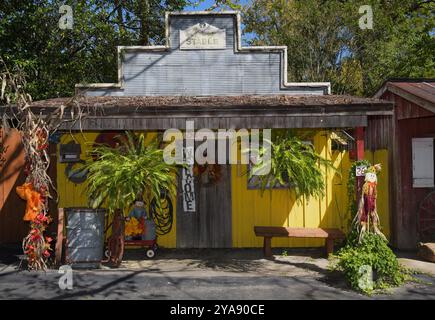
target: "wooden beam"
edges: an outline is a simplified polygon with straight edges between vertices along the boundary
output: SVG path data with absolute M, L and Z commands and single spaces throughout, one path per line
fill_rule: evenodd
M 55 261 L 56 265 L 60 265 L 62 262 L 62 257 L 63 239 L 64 219 L 64 209 L 62 208 L 58 208 L 58 221 L 57 236 L 55 248 Z
M 241 116 L 227 117 L 222 115 L 218 116 L 211 115 L 207 117 L 200 116 L 188 117 L 164 117 L 157 115 L 152 118 L 148 117 L 137 118 L 116 116 L 112 117 L 87 118 L 82 121 L 81 125 L 76 122 L 71 128 L 71 123 L 66 123 L 60 128 L 64 130 L 97 130 L 101 131 L 110 130 L 148 130 L 164 130 L 172 128 L 184 130 L 186 126 L 186 121 L 195 121 L 195 129 L 205 128 L 214 129 L 222 129 L 257 128 L 259 129 L 268 128 L 272 129 L 277 128 L 338 128 L 363 127 L 367 125 L 367 116 L 363 115 L 339 116 L 288 116 L 284 115 L 278 116 L 259 115 L 253 116 Z
M 364 127 L 356 127 L 355 130 L 356 151 L 356 159 L 359 160 L 363 160 L 364 158 Z

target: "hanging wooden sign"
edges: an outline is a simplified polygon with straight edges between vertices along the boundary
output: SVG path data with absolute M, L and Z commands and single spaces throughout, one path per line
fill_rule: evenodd
M 189 166 L 182 169 L 182 186 L 183 204 L 183 208 L 184 212 L 196 212 L 195 193 L 194 187 L 194 183 L 193 166 Z

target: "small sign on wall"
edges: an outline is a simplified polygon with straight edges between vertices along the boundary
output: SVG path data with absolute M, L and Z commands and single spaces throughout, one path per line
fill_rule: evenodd
M 195 196 L 194 183 L 193 167 L 191 164 L 190 166 L 184 167 L 182 170 L 182 188 L 183 204 L 183 208 L 184 212 L 196 212 Z
M 366 176 L 365 175 L 367 169 L 367 166 L 363 165 L 361 166 L 356 166 L 356 171 L 355 173 L 356 177 Z
M 225 49 L 226 45 L 226 33 L 225 29 L 220 29 L 206 23 L 198 23 L 184 30 L 180 30 L 180 49 L 184 50 L 207 49 Z

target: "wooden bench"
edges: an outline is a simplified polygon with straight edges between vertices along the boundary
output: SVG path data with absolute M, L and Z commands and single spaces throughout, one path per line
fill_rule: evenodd
M 299 228 L 279 227 L 259 226 L 255 226 L 254 229 L 255 234 L 260 237 L 264 237 L 263 252 L 266 257 L 272 257 L 271 243 L 271 239 L 274 237 L 304 238 L 320 238 L 325 239 L 325 247 L 327 256 L 333 252 L 334 242 L 335 239 L 344 239 L 345 237 L 344 233 L 341 230 L 333 228 Z

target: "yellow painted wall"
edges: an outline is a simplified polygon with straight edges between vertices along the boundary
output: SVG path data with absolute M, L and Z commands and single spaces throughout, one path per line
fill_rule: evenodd
M 331 151 L 331 141 L 327 132 L 319 132 L 314 138 L 314 146 L 317 152 L 325 158 L 333 161 L 335 167 L 341 172 L 341 176 L 330 169 L 325 172 L 325 196 L 321 199 L 302 199 L 301 204 L 296 201 L 294 193 L 286 189 L 275 189 L 271 191 L 265 191 L 262 197 L 260 190 L 247 190 L 246 166 L 234 164 L 232 172 L 232 203 L 233 247 L 261 247 L 263 239 L 254 235 L 253 226 L 317 227 L 333 227 L 347 231 L 351 219 L 347 209 L 348 205 L 347 188 L 348 175 L 351 164 L 348 152 Z M 366 158 L 373 163 L 382 163 L 383 169 L 378 177 L 378 212 L 383 230 L 388 238 L 390 234 L 388 199 L 388 159 L 387 150 L 381 150 L 374 152 L 366 151 Z M 325 240 L 315 239 L 296 239 L 272 238 L 272 245 L 278 247 L 300 247 L 323 246 Z
M 78 185 L 71 182 L 66 178 L 65 171 L 67 164 L 58 162 L 57 167 L 57 186 L 59 198 L 59 207 L 67 208 L 68 207 L 88 207 L 86 193 L 85 194 L 86 182 Z M 99 133 L 97 132 L 87 132 L 83 133 L 75 133 L 72 135 L 63 135 L 61 139 L 61 143 L 64 144 L 74 140 L 81 144 L 82 152 L 81 158 L 85 160 L 87 152 L 92 145 Z M 163 247 L 172 248 L 176 247 L 176 210 L 175 199 L 173 199 L 174 217 L 173 226 L 171 232 L 163 236 L 159 236 L 158 240 L 159 246 Z M 146 141 L 150 141 L 155 134 L 150 132 L 146 137 Z M 128 214 L 128 208 L 124 214 Z
M 253 227 L 257 225 L 299 227 L 334 227 L 347 231 L 350 220 L 347 210 L 348 204 L 347 190 L 348 172 L 351 165 L 348 152 L 331 151 L 331 141 L 327 132 L 321 131 L 314 138 L 314 144 L 316 151 L 326 158 L 331 160 L 342 176 L 328 169 L 325 174 L 326 190 L 324 199 L 302 199 L 302 203 L 297 203 L 294 194 L 286 189 L 276 189 L 264 192 L 262 197 L 260 190 L 247 190 L 246 165 L 232 165 L 232 227 L 233 247 L 262 247 L 262 238 L 255 237 Z M 378 212 L 383 230 L 388 238 L 390 234 L 390 229 L 388 203 L 388 150 L 379 150 L 374 152 L 366 151 L 365 158 L 373 163 L 382 163 L 383 169 L 378 176 Z M 67 180 L 64 173 L 66 164 L 58 163 L 58 179 L 59 207 L 87 206 L 87 200 L 85 192 L 85 184 L 75 184 Z M 320 246 L 324 244 L 323 240 L 274 238 L 271 245 L 282 247 L 301 247 Z M 94 141 L 98 134 L 96 131 L 62 136 L 61 143 L 66 143 L 74 139 L 82 145 L 82 159 L 84 159 L 90 144 Z M 176 203 L 174 198 L 174 224 L 170 233 L 158 239 L 159 245 L 169 248 L 176 248 Z M 147 136 L 149 140 L 151 135 Z

